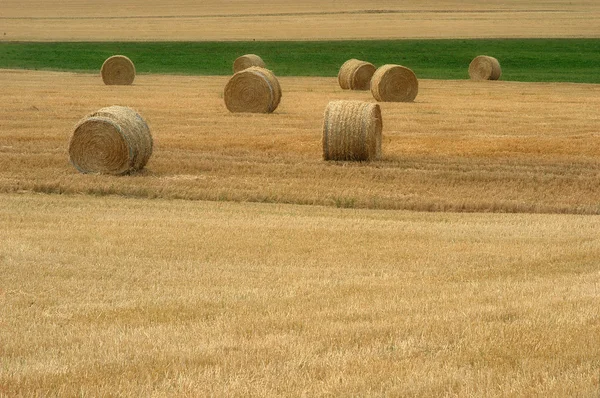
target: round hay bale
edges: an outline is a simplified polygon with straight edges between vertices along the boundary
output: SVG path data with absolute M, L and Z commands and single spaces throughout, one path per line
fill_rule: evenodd
M 498 80 L 501 75 L 501 69 L 499 61 L 495 58 L 490 56 L 486 56 L 482 55 L 474 58 L 471 62 L 469 66 L 468 72 L 471 80 L 479 81 L 486 80 Z
M 224 99 L 227 109 L 232 112 L 270 113 L 274 111 L 279 104 L 282 94 L 280 85 L 274 74 L 269 70 L 259 67 L 250 67 L 234 74 L 227 83 L 224 90 Z
M 261 67 L 262 68 L 266 68 L 266 65 L 260 56 L 253 54 L 247 54 L 237 58 L 234 62 L 233 67 L 233 72 L 235 73 L 253 66 Z
M 101 68 L 101 74 L 103 81 L 106 85 L 131 85 L 135 78 L 136 73 L 134 64 L 128 57 L 121 55 L 114 55 L 105 60 Z
M 120 175 L 143 169 L 152 154 L 153 142 L 148 125 L 137 112 L 127 107 L 119 106 L 109 106 L 101 109 L 81 119 L 76 126 L 71 137 L 69 145 L 69 155 L 70 161 L 76 169 L 82 173 L 93 173 Z
M 377 101 L 392 102 L 410 102 L 414 100 L 418 93 L 418 81 L 416 76 L 411 69 L 399 65 L 387 64 L 377 69 L 372 78 L 371 83 L 371 91 L 374 97 Z
M 368 62 L 355 59 L 350 59 L 341 66 L 338 75 L 338 83 L 342 89 L 359 90 L 369 90 L 371 79 L 376 70 L 375 66 Z
M 323 151 L 323 159 L 328 160 L 343 160 L 366 161 L 378 159 L 381 155 L 382 133 L 383 128 L 380 108 L 378 104 L 359 101 L 338 100 L 329 102 L 325 110 L 322 139 Z
M 350 90 L 350 76 L 353 69 L 356 64 L 361 61 L 355 59 L 349 59 L 342 64 L 338 73 L 338 82 L 341 88 L 345 90 Z

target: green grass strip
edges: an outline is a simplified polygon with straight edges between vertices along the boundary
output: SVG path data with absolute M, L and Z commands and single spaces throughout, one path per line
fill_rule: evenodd
M 502 65 L 502 80 L 523 81 L 600 83 L 600 39 L 474 39 L 470 40 L 418 40 L 289 42 L 68 42 L 52 43 L 10 42 L 0 43 L 0 68 L 9 68 L 93 72 L 97 72 L 105 59 L 114 54 L 127 55 L 134 62 L 138 73 L 182 74 L 193 75 L 228 75 L 232 73 L 232 64 L 236 57 L 249 53 L 257 53 L 278 76 L 336 76 L 341 64 L 349 58 L 357 58 L 371 62 L 378 66 L 389 63 L 407 66 L 415 72 L 418 78 L 443 79 L 468 79 L 468 65 L 476 55 L 488 55 L 496 57 Z

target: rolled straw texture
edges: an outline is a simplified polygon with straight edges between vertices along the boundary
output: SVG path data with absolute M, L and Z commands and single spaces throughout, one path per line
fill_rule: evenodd
M 134 64 L 128 57 L 121 55 L 114 55 L 105 60 L 101 68 L 101 74 L 103 81 L 106 85 L 131 85 L 135 78 L 136 73 Z
M 371 79 L 376 70 L 375 66 L 368 62 L 355 59 L 350 59 L 341 66 L 338 75 L 338 83 L 342 89 L 359 90 L 369 90 Z
M 325 110 L 322 139 L 323 149 L 323 159 L 328 160 L 343 160 L 366 161 L 379 159 L 381 155 L 382 133 L 383 128 L 380 108 L 379 104 L 356 101 L 337 100 L 329 102 Z
M 275 75 L 270 71 L 264 68 L 256 67 L 250 67 L 234 74 L 227 83 L 224 90 L 224 99 L 227 109 L 231 112 L 271 113 L 278 107 L 282 94 L 280 85 Z
M 266 65 L 260 56 L 253 54 L 247 54 L 237 58 L 234 62 L 233 67 L 233 72 L 236 73 L 240 71 L 248 68 L 254 66 L 266 68 Z
M 371 91 L 374 97 L 377 101 L 392 102 L 409 102 L 414 100 L 418 93 L 418 81 L 415 74 L 411 69 L 398 65 L 389 64 L 384 65 L 377 69 L 372 78 L 371 83 Z
M 143 169 L 152 154 L 153 140 L 148 125 L 137 112 L 127 107 L 119 106 L 109 106 L 101 109 L 81 119 L 76 126 L 70 140 L 69 147 L 69 153 L 70 161 L 76 169 L 83 173 L 93 173 L 120 175 Z
M 471 80 L 481 81 L 482 80 L 498 80 L 501 75 L 501 69 L 499 61 L 494 57 L 482 55 L 474 58 L 471 62 L 468 69 L 469 75 Z

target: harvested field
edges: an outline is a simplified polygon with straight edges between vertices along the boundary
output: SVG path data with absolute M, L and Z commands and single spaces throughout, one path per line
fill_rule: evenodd
M 218 40 L 292 40 L 438 38 L 559 37 L 600 37 L 600 3 L 594 0 L 563 1 L 559 0 L 508 1 L 492 1 L 456 0 L 429 2 L 414 0 L 400 2 L 388 0 L 371 3 L 355 0 L 345 1 L 342 8 L 337 2 L 326 3 L 314 0 L 302 0 L 291 2 L 283 0 L 259 3 L 241 0 L 211 1 L 181 0 L 167 3 L 155 0 L 143 0 L 90 2 L 83 0 L 64 1 L 14 0 L 3 0 L 0 15 L 0 41 L 55 41 Z
M 369 163 L 322 161 L 323 109 L 331 100 L 375 101 L 370 92 L 342 91 L 335 78 L 280 77 L 283 99 L 273 114 L 231 114 L 224 105 L 223 92 L 228 76 L 191 77 L 138 74 L 132 86 L 104 86 L 100 75 L 0 69 L 0 364 L 0 396 L 63 396 L 184 397 L 195 396 L 542 396 L 547 397 L 596 396 L 600 390 L 600 134 L 600 86 L 591 84 L 482 82 L 463 80 L 419 80 L 419 94 L 414 103 L 381 103 L 383 126 L 383 158 Z M 3 0 L 0 12 L 0 41 L 178 41 L 451 38 L 600 38 L 600 3 L 594 0 L 472 1 L 351 1 L 325 3 L 314 0 L 254 2 L 243 0 L 115 1 Z M 154 141 L 153 154 L 143 171 L 126 176 L 82 175 L 69 163 L 68 142 L 76 123 L 88 113 L 110 105 L 131 106 L 147 120 Z M 501 57 L 509 75 L 512 60 Z
M 335 78 L 280 78 L 284 98 L 274 114 L 230 114 L 224 106 L 223 89 L 228 77 L 199 77 L 139 75 L 132 86 L 104 86 L 99 75 L 0 70 L 0 101 L 5 105 L 0 108 L 0 192 L 44 192 L 177 199 L 271 202 L 365 208 L 440 211 L 526 212 L 600 214 L 600 86 L 588 84 L 489 82 L 422 80 L 415 103 L 381 103 L 383 123 L 382 159 L 376 162 L 351 164 L 322 161 L 321 136 L 324 110 L 330 99 L 374 101 L 370 93 L 342 91 Z M 126 105 L 138 110 L 149 124 L 155 144 L 153 156 L 142 173 L 124 177 L 81 175 L 68 162 L 68 139 L 76 122 L 91 111 L 110 105 Z
M 600 348 L 599 216 L 423 213 L 345 209 L 287 205 L 126 199 L 113 197 L 2 194 L 0 210 L 0 396 L 119 396 L 123 397 L 258 396 L 486 396 L 594 397 L 599 390 Z

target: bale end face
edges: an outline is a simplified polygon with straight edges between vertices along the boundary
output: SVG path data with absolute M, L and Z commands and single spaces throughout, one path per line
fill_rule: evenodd
M 134 64 L 128 57 L 121 55 L 114 55 L 105 60 L 101 68 L 101 76 L 105 85 L 131 85 L 135 78 L 136 73 Z
M 271 113 L 278 107 L 282 94 L 280 85 L 278 80 L 272 72 L 266 69 L 258 67 L 250 67 L 234 74 L 227 83 L 224 90 L 224 99 L 226 107 L 230 112 Z
M 370 86 L 372 94 L 377 101 L 390 102 L 409 102 L 414 101 L 418 93 L 418 81 L 416 76 L 412 70 L 403 66 L 388 64 L 377 69 L 372 77 Z
M 381 155 L 382 131 L 383 127 L 380 106 L 376 104 L 357 101 L 343 101 L 330 101 L 325 110 L 322 140 L 324 160 L 353 161 L 367 161 L 379 159 Z
M 76 169 L 82 173 L 115 174 L 123 174 L 127 172 L 129 168 L 129 151 L 125 140 L 121 133 L 118 125 L 111 119 L 100 117 L 90 117 L 79 124 L 75 129 L 69 145 L 69 151 L 70 161 Z

